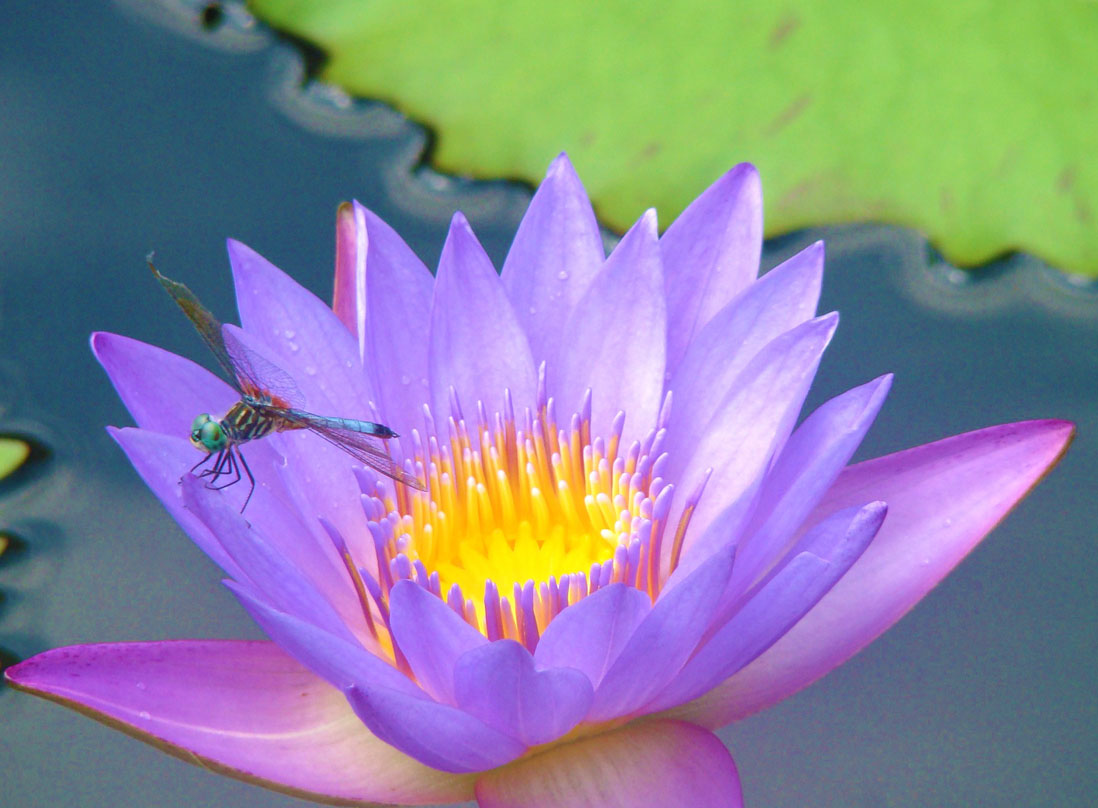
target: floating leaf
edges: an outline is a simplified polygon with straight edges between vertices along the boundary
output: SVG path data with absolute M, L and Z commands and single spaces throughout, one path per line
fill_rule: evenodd
M 623 229 L 648 205 L 672 216 L 727 167 L 744 159 L 759 165 L 767 191 L 768 236 L 811 225 L 870 219 L 920 228 L 954 263 L 981 263 L 1008 249 L 1025 249 L 1064 269 L 1098 275 L 1098 4 L 1080 1 L 988 3 L 983 0 L 915 0 L 870 4 L 854 0 L 787 0 L 779 3 L 633 0 L 605 3 L 462 0 L 252 0 L 251 7 L 274 25 L 317 43 L 330 55 L 322 76 L 358 94 L 386 99 L 437 129 L 436 163 L 445 171 L 538 180 L 557 151 L 568 151 L 606 223 Z
M 6 477 L 23 463 L 29 455 L 30 447 L 24 442 L 17 439 L 0 437 L 0 479 Z

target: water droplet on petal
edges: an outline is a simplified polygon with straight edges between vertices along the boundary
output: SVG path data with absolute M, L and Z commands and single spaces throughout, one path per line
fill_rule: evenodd
M 410 384 L 411 378 L 407 375 L 402 375 L 401 378 L 401 384 L 406 385 Z
M 138 717 L 144 720 L 148 720 L 152 718 L 149 712 L 143 710 L 138 713 Z
M 290 342 L 289 345 L 288 345 L 291 351 L 296 352 L 298 351 L 300 347 L 298 344 L 294 342 Z
M 316 375 L 318 369 L 314 366 L 310 365 L 305 368 L 306 374 L 312 376 Z
M 532 306 L 531 306 L 528 311 L 530 315 L 532 315 L 536 314 L 536 308 Z
M 560 270 L 557 274 L 558 280 L 563 281 L 568 280 L 568 272 L 565 270 Z
M 296 332 L 288 329 L 283 332 L 284 337 L 289 340 L 293 339 Z

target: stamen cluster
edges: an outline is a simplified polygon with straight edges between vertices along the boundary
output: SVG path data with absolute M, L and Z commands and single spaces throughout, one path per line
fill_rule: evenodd
M 671 396 L 667 397 L 658 424 L 643 438 L 624 448 L 620 443 L 626 415 L 619 411 L 606 435 L 592 436 L 590 390 L 565 427 L 559 424 L 554 400 L 540 393 L 536 411 L 526 408 L 519 419 L 507 390 L 502 411 L 490 414 L 480 401 L 473 417 L 467 419 L 454 395 L 444 435 L 440 435 L 430 409 L 424 406 L 425 432 L 413 431 L 414 458 L 405 465 L 428 484 L 426 496 L 401 485 L 394 489 L 364 469 L 359 475 L 363 508 L 377 564 L 355 557 L 333 527 L 327 525 L 356 587 L 369 630 L 399 666 L 401 657 L 388 629 L 388 595 L 397 582 L 410 579 L 446 602 L 459 616 L 491 640 L 510 638 L 534 651 L 541 633 L 561 610 L 609 584 L 621 582 L 647 592 L 654 602 L 666 577 L 677 564 L 682 538 L 701 490 L 695 492 L 672 531 L 666 522 L 675 488 L 660 475 L 668 457 L 662 449 Z

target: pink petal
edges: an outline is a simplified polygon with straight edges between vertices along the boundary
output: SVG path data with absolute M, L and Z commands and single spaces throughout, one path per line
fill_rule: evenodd
M 758 174 L 754 167 L 745 163 L 733 168 L 695 199 L 667 230 L 660 242 L 666 268 L 668 311 L 668 367 L 674 368 L 690 343 L 709 319 L 755 279 L 758 272 L 762 238 L 762 193 Z
M 183 759 L 227 775 L 306 799 L 407 804 L 440 803 L 472 799 L 472 780 L 429 769 L 377 739 L 356 718 L 341 693 L 300 666 L 270 642 L 182 641 L 75 646 L 48 651 L 6 670 L 5 677 L 15 687 L 69 706 Z
M 599 684 L 587 720 L 591 722 L 605 720 L 632 713 L 672 680 L 694 650 L 710 623 L 712 615 L 727 584 L 732 570 L 733 552 L 729 549 L 717 553 L 670 589 L 663 592 L 650 612 L 637 627 Z
M 627 725 L 617 730 L 561 745 L 494 771 L 486 772 L 476 781 L 476 799 L 481 808 L 664 808 L 674 806 L 740 808 L 743 804 L 738 774 L 730 754 L 717 736 L 693 724 L 678 721 L 654 720 Z
M 364 342 L 366 331 L 366 261 L 368 242 L 366 228 L 358 222 L 358 212 L 353 204 L 344 202 L 338 207 L 336 221 L 336 252 L 332 310 L 355 338 L 358 345 L 360 360 L 365 358 Z
M 454 689 L 459 707 L 493 728 L 530 746 L 547 743 L 564 735 L 584 718 L 591 703 L 593 691 L 590 681 L 578 670 L 567 668 L 536 669 L 533 657 L 523 645 L 512 640 L 500 640 L 479 646 L 463 655 L 454 670 Z
M 796 327 L 767 345 L 747 367 L 698 440 L 697 449 L 682 468 L 682 460 L 672 451 L 665 476 L 678 481 L 675 498 L 668 517 L 668 525 L 676 525 L 689 497 L 695 493 L 712 470 L 701 499 L 693 513 L 684 545 L 684 552 L 725 509 L 735 504 L 757 487 L 775 452 L 784 442 L 793 427 L 824 351 L 836 328 L 838 316 L 831 313 Z M 736 535 L 737 525 L 728 523 L 729 536 Z M 693 445 L 676 439 L 675 448 Z
M 651 610 L 652 604 L 648 595 L 621 582 L 600 589 L 568 607 L 552 620 L 540 638 L 534 656 L 538 668 L 561 668 L 570 667 L 582 671 L 593 685 L 597 686 L 636 628 Z
M 455 773 L 482 771 L 508 763 L 523 754 L 526 748 L 522 743 L 485 725 L 482 721 L 457 708 L 422 699 L 383 687 L 360 688 L 352 687 L 345 693 L 355 712 L 377 736 L 414 758 L 434 768 Z
M 454 693 L 454 667 L 459 657 L 469 650 L 488 643 L 487 638 L 457 615 L 447 604 L 414 582 L 405 580 L 395 584 L 390 597 L 391 626 L 395 640 L 408 662 L 418 683 L 435 699 L 452 705 L 456 703 Z
M 861 508 L 850 508 L 832 515 L 812 528 L 790 553 L 788 557 L 738 609 L 699 649 L 668 688 L 645 709 L 656 711 L 685 702 L 702 694 L 749 663 L 777 641 L 823 597 L 859 558 L 878 531 L 887 511 L 883 503 L 873 503 Z
M 785 636 L 757 660 L 706 695 L 676 712 L 713 728 L 759 711 L 800 690 L 849 658 L 899 619 L 959 562 L 1023 498 L 1062 456 L 1075 431 L 1070 422 L 1049 420 L 1009 424 L 971 432 L 851 466 L 845 470 L 817 508 L 817 514 L 873 498 L 888 502 L 889 515 L 873 543 L 843 579 Z
M 571 310 L 582 297 L 602 266 L 605 256 L 598 224 L 585 191 L 566 155 L 562 154 L 553 161 L 522 219 L 501 272 L 504 289 L 528 337 L 535 364 L 545 361 L 550 367 L 555 366 L 562 337 L 567 333 L 563 327 Z
M 582 299 L 574 307 L 563 332 L 571 348 L 558 357 L 558 368 L 548 368 L 549 384 L 563 418 L 579 410 L 587 388 L 593 389 L 591 435 L 608 435 L 612 420 L 620 409 L 627 413 L 621 444 L 627 447 L 654 427 L 663 401 L 666 315 L 655 211 L 649 211 L 626 233 Z
M 92 333 L 90 344 L 95 357 L 103 367 L 130 414 L 141 428 L 172 435 L 184 439 L 188 438 L 194 418 L 202 412 L 221 414 L 239 400 L 239 394 L 225 382 L 194 362 L 151 345 L 123 336 L 102 332 Z
M 703 437 L 706 428 L 744 369 L 763 347 L 779 336 L 814 316 L 819 296 L 823 267 L 823 242 L 817 242 L 766 274 L 714 315 L 689 344 L 668 385 L 675 395 L 668 427 L 668 437 L 671 442 L 693 446 Z
M 397 234 L 374 214 L 355 201 L 356 232 L 361 236 L 365 232 L 366 253 L 355 257 L 363 262 L 365 275 L 366 311 L 358 313 L 365 367 L 378 397 L 377 404 L 386 424 L 405 436 L 414 428 L 422 428 L 422 406 L 429 402 L 428 343 L 434 278 L 427 268 Z
M 441 256 L 431 313 L 429 366 L 434 417 L 442 419 L 450 415 L 450 386 L 454 388 L 462 405 L 475 413 L 476 402 L 482 401 L 489 412 L 502 411 L 505 388 L 511 390 L 516 407 L 534 406 L 537 386 L 536 370 L 526 337 L 501 284 L 499 277 L 464 217 L 459 213 L 454 216 Z

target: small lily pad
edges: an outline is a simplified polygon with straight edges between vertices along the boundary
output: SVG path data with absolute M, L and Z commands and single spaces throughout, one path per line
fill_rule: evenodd
M 30 447 L 24 442 L 17 439 L 0 437 L 0 479 L 4 478 L 20 466 L 29 457 Z
M 743 159 L 759 165 L 767 194 L 767 235 L 775 235 L 805 226 L 865 220 L 885 221 L 922 229 L 951 262 L 974 265 L 1011 249 L 1025 250 L 1071 272 L 1098 274 L 1098 4 L 1076 0 L 1047 3 L 987 3 L 982 0 L 904 0 L 876 4 L 850 0 L 714 3 L 703 0 L 633 0 L 605 3 L 463 0 L 251 0 L 250 7 L 273 25 L 317 44 L 330 56 L 321 76 L 357 94 L 385 99 L 438 130 L 434 161 L 446 172 L 537 181 L 556 152 L 568 151 L 605 222 L 622 230 L 647 206 L 657 205 L 664 225 L 720 173 Z

